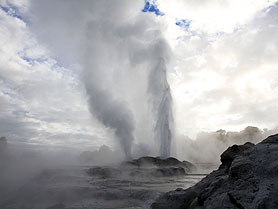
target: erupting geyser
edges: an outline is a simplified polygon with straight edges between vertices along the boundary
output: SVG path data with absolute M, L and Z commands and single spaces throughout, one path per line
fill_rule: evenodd
M 128 161 L 132 156 L 133 144 L 143 144 L 147 142 L 152 156 L 160 152 L 160 157 L 165 158 L 170 157 L 173 134 L 172 99 L 167 77 L 167 69 L 171 55 L 170 47 L 163 35 L 164 28 L 155 17 L 141 12 L 144 1 L 131 1 L 127 0 L 115 1 L 99 1 L 85 0 L 81 3 L 77 1 L 68 1 L 64 5 L 63 1 L 51 0 L 47 1 L 37 0 L 33 2 L 32 14 L 37 18 L 32 23 L 32 27 L 41 40 L 47 44 L 56 56 L 62 59 L 67 65 L 81 67 L 81 82 L 84 86 L 87 97 L 89 109 L 93 117 L 106 127 L 114 132 L 115 137 Z M 36 7 L 44 8 L 43 12 L 37 12 Z M 41 27 L 40 22 L 46 23 L 47 28 Z M 71 38 L 64 38 L 70 34 Z M 155 143 L 149 142 L 153 139 Z M 56 26 L 59 21 L 59 27 Z
M 106 27 L 96 22 L 89 22 L 87 29 L 86 51 L 83 58 L 84 76 L 84 81 L 87 94 L 89 98 L 89 105 L 91 113 L 104 125 L 114 130 L 127 159 L 132 159 L 132 154 L 131 152 L 134 139 L 133 132 L 135 128 L 135 121 L 130 107 L 126 101 L 127 98 L 113 94 L 113 88 L 111 89 L 113 82 L 117 82 L 118 77 L 106 79 L 116 74 L 125 73 L 125 78 L 119 82 L 126 83 L 130 78 L 127 76 L 130 75 L 128 71 L 132 71 L 124 62 L 122 63 L 119 53 L 119 48 L 123 46 L 114 43 L 115 41 L 120 43 L 124 40 L 135 44 L 133 38 L 134 34 L 127 34 L 123 37 L 113 34 L 106 34 Z M 122 54 L 132 53 L 133 57 L 125 57 L 129 62 L 143 70 L 142 66 L 146 66 L 146 73 L 142 80 L 138 79 L 136 82 L 147 85 L 146 90 L 149 98 L 148 104 L 152 112 L 154 137 L 158 142 L 160 147 L 159 152 L 160 157 L 167 158 L 171 156 L 172 130 L 173 123 L 172 110 L 172 100 L 170 88 L 167 79 L 167 66 L 170 60 L 170 50 L 168 44 L 162 36 L 159 31 L 153 29 L 152 34 L 153 38 L 149 40 L 147 37 L 141 38 L 146 42 L 143 44 L 137 41 L 135 43 L 141 47 L 135 48 L 120 49 Z M 115 60 L 123 65 L 119 67 L 114 65 Z M 139 93 L 131 88 L 129 93 L 135 94 Z M 135 27 L 131 24 L 128 24 L 124 27 L 129 28 Z M 137 108 L 132 111 L 142 111 Z M 103 65 L 103 63 L 112 63 L 107 65 Z M 130 86 L 135 88 L 135 83 Z
M 152 106 L 152 110 L 154 115 L 155 122 L 155 126 L 154 131 L 156 140 L 159 140 L 160 144 L 160 157 L 165 158 L 170 157 L 171 152 L 172 134 L 171 129 L 173 124 L 172 109 L 172 99 L 170 87 L 167 80 L 167 76 L 166 65 L 169 58 L 169 51 L 167 43 L 162 39 L 156 42 L 153 46 L 155 51 L 156 56 L 154 60 L 154 65 L 151 69 L 149 76 L 148 90 L 151 97 Z

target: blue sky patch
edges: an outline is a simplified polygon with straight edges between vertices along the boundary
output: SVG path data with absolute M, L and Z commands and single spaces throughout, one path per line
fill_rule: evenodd
M 147 0 L 145 1 L 145 5 L 143 9 L 142 8 L 142 12 L 150 12 L 154 13 L 158 16 L 162 16 L 165 14 L 159 10 L 156 4 L 156 1 L 155 0 L 151 1 Z
M 176 25 L 184 28 L 189 28 L 192 21 L 191 20 L 183 19 L 181 20 L 176 21 Z
M 1 91 L 3 94 L 9 97 L 10 97 L 14 96 L 10 93 L 6 91 Z
M 0 9 L 6 13 L 8 15 L 12 17 L 18 18 L 19 19 L 23 21 L 24 21 L 22 16 L 21 16 L 19 11 L 18 8 L 17 8 L 14 6 L 10 4 L 9 3 L 8 7 L 2 6 L 0 3 Z
M 21 58 L 31 65 L 33 66 L 35 63 L 42 63 L 48 60 L 45 58 L 34 58 L 23 56 L 21 56 Z

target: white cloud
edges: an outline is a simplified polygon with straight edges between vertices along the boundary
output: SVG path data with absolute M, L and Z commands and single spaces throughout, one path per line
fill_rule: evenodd
M 111 21 L 107 31 L 108 35 L 99 39 L 103 41 L 114 32 L 126 42 L 120 42 L 116 39 L 110 39 L 106 44 L 115 44 L 109 49 L 121 59 L 115 66 L 119 69 L 123 66 L 128 66 L 125 56 L 144 41 L 153 39 L 154 29 L 158 30 L 165 36 L 173 51 L 173 61 L 168 70 L 175 106 L 175 117 L 178 134 L 194 135 L 201 130 L 213 131 L 223 128 L 227 130 L 240 130 L 248 125 L 271 128 L 277 125 L 276 119 L 278 114 L 277 104 L 278 76 L 278 10 L 277 1 L 247 0 L 242 1 L 236 0 L 219 1 L 215 0 L 191 0 L 187 1 L 177 0 L 172 1 L 157 0 L 159 9 L 166 15 L 157 17 L 153 14 L 140 14 L 140 8 L 144 5 L 143 1 L 130 2 L 125 0 L 125 7 L 115 7 L 115 11 L 104 22 Z M 32 26 L 20 19 L 7 14 L 0 9 L 0 110 L 0 135 L 6 135 L 13 140 L 20 140 L 35 143 L 60 144 L 77 144 L 84 143 L 91 145 L 110 143 L 111 132 L 96 122 L 91 120 L 83 90 L 79 80 L 79 69 L 75 65 L 80 59 L 75 49 L 85 46 L 80 37 L 84 35 L 86 24 L 81 21 L 83 17 L 93 20 L 95 15 L 107 18 L 100 6 L 97 11 L 90 7 L 90 1 L 65 3 L 65 1 L 11 1 L 1 0 L 0 4 L 6 6 L 15 5 L 26 19 L 35 18 Z M 131 95 L 129 91 L 133 83 L 145 75 L 142 70 L 146 65 L 139 66 L 134 65 L 132 71 L 138 71 L 142 74 L 130 74 L 130 81 L 114 83 L 112 91 L 116 96 L 124 98 L 132 105 L 143 111 L 133 112 L 137 120 L 136 126 L 141 130 L 150 125 L 147 113 L 142 114 L 147 108 L 142 101 L 146 95 L 142 93 L 143 84 L 136 86 L 133 90 L 139 96 Z M 191 20 L 190 26 L 186 28 L 179 27 L 174 22 L 181 19 Z M 124 27 L 125 21 L 136 20 L 133 27 Z M 146 58 L 147 51 L 145 54 L 136 55 L 135 61 Z M 125 54 L 115 50 L 118 46 L 126 49 Z M 149 135 L 145 133 L 137 134 L 146 141 Z M 77 5 L 71 13 L 65 13 L 72 5 Z M 150 33 L 144 33 L 142 27 L 148 27 Z M 121 81 L 126 77 L 124 73 L 118 75 Z M 109 66 L 108 59 L 101 59 L 105 65 Z M 116 30 L 115 24 L 124 26 L 120 30 Z M 105 1 L 108 7 L 114 7 L 109 1 Z M 119 15 L 121 10 L 125 11 L 120 18 Z M 110 63 L 117 63 L 115 57 Z M 51 5 L 57 4 L 53 11 Z M 90 11 L 98 14 L 89 15 Z M 127 42 L 135 45 L 126 46 Z M 70 30 L 72 25 L 76 30 Z M 55 18 L 60 16 L 59 22 Z M 47 48 L 43 43 L 48 43 Z M 128 15 L 130 19 L 124 19 Z
M 276 92 L 277 89 L 278 63 L 276 58 L 278 54 L 277 39 L 278 35 L 277 24 L 277 5 L 257 13 L 253 20 L 240 30 L 219 36 L 202 34 L 198 39 L 203 39 L 204 46 L 201 48 L 196 44 L 192 44 L 191 38 L 187 39 L 179 40 L 180 45 L 175 55 L 178 60 L 176 66 L 176 75 L 172 75 L 171 83 L 175 98 L 176 104 L 176 118 L 179 132 L 191 135 L 197 132 L 195 130 L 216 130 L 220 128 L 231 130 L 239 130 L 249 125 L 272 128 L 278 125 L 272 115 L 278 115 L 278 109 L 275 105 L 278 99 Z M 209 36 L 214 38 L 213 42 L 207 41 Z
M 91 121 L 87 107 L 82 87 L 79 82 L 79 77 L 78 72 L 73 68 L 69 69 L 59 66 L 56 60 L 50 57 L 46 49 L 36 41 L 25 22 L 18 18 L 10 15 L 4 11 L 0 9 L 0 44 L 1 44 L 0 57 L 0 134 L 8 137 L 11 142 L 18 142 L 46 144 L 59 144 L 63 146 L 69 145 L 78 144 L 82 141 L 86 145 L 98 145 L 99 142 L 103 143 L 103 138 L 107 136 L 102 127 L 95 122 Z M 21 6 L 18 1 L 14 6 Z M 94 127 L 91 125 L 96 123 Z
M 194 31 L 213 33 L 220 32 L 233 32 L 237 28 L 248 23 L 249 21 L 253 19 L 256 14 L 263 9 L 267 8 L 277 2 L 276 0 L 267 1 L 257 0 L 189 0 L 185 1 L 181 0 L 175 0 L 171 1 L 163 0 L 158 0 L 158 4 L 160 9 L 168 16 L 175 19 L 183 19 L 192 20 L 190 28 Z

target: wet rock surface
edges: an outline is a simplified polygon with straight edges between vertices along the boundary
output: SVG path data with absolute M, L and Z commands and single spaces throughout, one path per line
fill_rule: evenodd
M 109 178 L 121 176 L 134 177 L 164 177 L 179 176 L 183 176 L 195 170 L 195 166 L 191 163 L 186 161 L 179 161 L 178 159 L 171 157 L 166 159 L 162 159 L 158 157 L 143 157 L 131 161 L 123 162 L 120 166 L 114 167 L 100 167 L 98 166 L 90 168 L 87 173 L 94 177 L 105 178 Z
M 123 163 L 127 165 L 132 165 L 138 167 L 155 167 L 153 166 L 162 167 L 182 167 L 188 170 L 186 171 L 189 172 L 190 170 L 190 169 L 194 168 L 194 165 L 191 163 L 187 161 L 180 161 L 177 159 L 173 157 L 165 158 L 167 159 L 162 159 L 158 157 L 154 157 L 146 156 L 147 157 L 142 157 L 138 159 L 137 159 L 131 161 Z
M 278 208 L 278 150 L 278 135 L 273 135 L 256 145 L 250 143 L 246 143 L 243 145 L 234 145 L 228 148 L 221 156 L 221 164 L 218 170 L 214 171 L 194 186 L 186 190 L 180 189 L 166 193 L 156 200 L 157 201 L 151 205 L 152 209 L 164 209 L 168 208 L 175 209 L 256 209 L 274 209 Z

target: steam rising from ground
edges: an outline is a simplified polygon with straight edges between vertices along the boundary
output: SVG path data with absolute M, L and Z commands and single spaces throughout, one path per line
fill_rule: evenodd
M 168 45 L 163 37 L 161 27 L 152 15 L 140 13 L 145 3 L 141 1 L 90 1 L 86 0 L 81 2 L 69 1 L 64 5 L 61 1 L 50 0 L 47 4 L 43 1 L 32 1 L 31 8 L 33 16 L 32 26 L 38 37 L 46 43 L 54 54 L 58 55 L 60 59 L 70 63 L 78 63 L 83 71 L 82 78 L 88 98 L 89 109 L 93 116 L 107 128 L 114 131 L 115 137 L 124 152 L 127 159 L 131 159 L 133 142 L 147 142 L 155 148 L 160 146 L 160 156 L 165 157 L 170 157 L 172 133 L 172 100 L 170 88 L 167 79 L 167 66 L 170 60 L 170 51 Z M 72 36 L 70 40 L 66 40 L 65 33 Z M 60 49 L 65 47 L 69 49 L 68 53 Z M 148 142 L 155 137 L 156 142 Z M 51 12 L 51 18 L 46 12 Z M 42 24 L 49 28 L 43 28 Z M 153 144 L 159 142 L 159 146 Z
M 0 200 L 0 208 L 8 208 L 2 204 L 16 200 L 22 198 L 24 199 L 24 195 L 29 195 L 32 191 L 28 186 L 36 184 L 36 178 L 40 173 L 46 169 L 59 169 L 67 167 L 69 165 L 76 165 L 80 163 L 77 161 L 78 151 L 71 149 L 60 149 L 56 147 L 43 147 L 27 145 L 22 144 L 18 145 L 9 143 L 9 140 L 4 137 L 0 137 L 0 191 L 1 195 Z M 39 193 L 37 190 L 37 194 Z M 46 201 L 48 201 L 46 197 Z
M 278 128 L 269 130 L 266 129 L 262 130 L 257 127 L 248 126 L 243 130 L 238 132 L 226 131 L 222 129 L 214 132 L 202 132 L 198 134 L 195 140 L 193 140 L 188 137 L 183 137 L 179 138 L 178 156 L 182 159 L 185 159 L 195 163 L 207 164 L 205 163 L 220 164 L 220 155 L 230 146 L 234 144 L 243 144 L 247 142 L 257 143 L 269 136 L 278 132 Z
M 26 190 L 25 185 L 36 185 L 36 180 L 37 176 L 48 177 L 48 169 L 64 170 L 68 165 L 71 169 L 73 165 L 83 166 L 90 165 L 109 165 L 123 160 L 123 156 L 120 156 L 120 151 L 114 151 L 106 146 L 101 146 L 99 150 L 95 151 L 88 151 L 81 154 L 80 150 L 56 149 L 52 150 L 46 147 L 41 148 L 37 147 L 30 147 L 26 148 L 12 145 L 3 137 L 0 138 L 0 180 L 1 204 L 15 197 L 15 193 L 20 195 L 17 197 L 22 197 L 22 193 L 18 189 L 22 186 L 25 194 L 29 194 L 33 192 L 33 190 Z M 179 148 L 178 153 L 180 159 L 191 161 L 198 166 L 198 163 L 206 163 L 210 171 L 211 167 L 208 163 L 217 165 L 219 162 L 219 155 L 229 146 L 233 144 L 242 144 L 248 141 L 255 143 L 278 131 L 277 129 L 269 130 L 261 130 L 256 127 L 248 127 L 239 132 L 227 132 L 223 130 L 207 133 L 200 133 L 196 140 L 187 139 L 183 138 L 178 147 Z M 139 153 L 145 149 L 143 145 L 139 144 L 134 146 L 139 148 L 138 158 L 141 154 L 146 155 L 148 150 L 144 153 Z
M 131 112 L 127 106 L 122 102 L 113 99 L 113 96 L 106 91 L 101 89 L 97 84 L 89 78 L 98 78 L 98 70 L 102 70 L 95 67 L 94 70 L 86 70 L 85 73 L 86 74 L 85 79 L 85 83 L 86 91 L 89 97 L 90 110 L 94 116 L 96 116 L 100 122 L 102 122 L 106 126 L 110 128 L 115 129 L 115 134 L 120 143 L 123 150 L 127 159 L 131 159 L 131 147 L 134 140 L 133 134 L 134 126 L 134 121 L 133 116 Z M 88 73 L 90 75 L 87 77 Z

